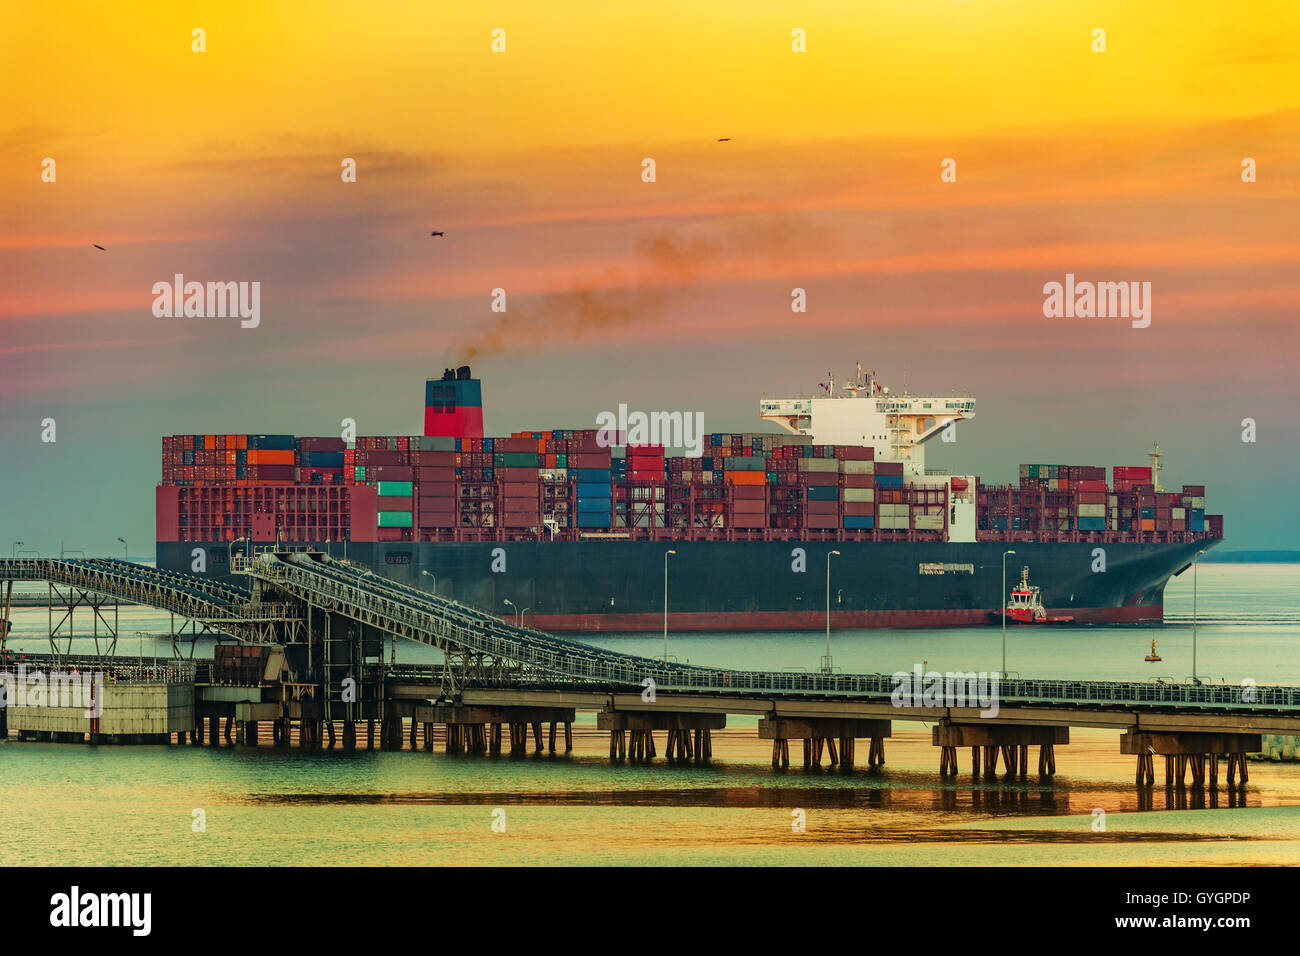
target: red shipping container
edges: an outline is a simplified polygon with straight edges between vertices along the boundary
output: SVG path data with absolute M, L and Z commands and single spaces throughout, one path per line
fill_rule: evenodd
M 836 529 L 840 527 L 838 514 L 824 515 L 808 513 L 805 518 L 805 526 L 810 529 L 819 530 Z
M 572 469 L 608 469 L 611 465 L 611 456 L 608 450 L 601 452 L 570 453 L 567 458 L 567 468 Z
M 874 460 L 874 447 L 856 446 L 836 446 L 836 451 L 835 458 L 843 460 Z
M 741 514 L 732 516 L 732 526 L 739 529 L 761 529 L 767 527 L 766 515 L 762 513 L 751 515 Z
M 839 513 L 839 503 L 836 501 L 807 501 L 804 506 L 807 515 L 835 515 Z
M 495 478 L 499 481 L 512 482 L 530 481 L 534 483 L 537 479 L 537 469 L 522 467 L 504 467 L 494 469 Z
M 448 451 L 412 451 L 410 455 L 412 463 L 420 467 L 452 467 L 456 466 L 457 453 Z
M 537 482 L 526 483 L 522 482 L 504 482 L 502 486 L 505 498 L 526 498 L 536 500 L 538 496 L 539 488 Z
M 765 497 L 765 489 L 763 485 L 753 484 L 733 484 L 733 494 L 734 500 L 763 500 Z
M 800 474 L 803 484 L 809 486 L 838 486 L 840 477 L 836 472 L 806 472 Z
M 841 486 L 845 488 L 866 488 L 875 487 L 875 479 L 873 475 L 858 475 L 850 474 L 841 476 Z
M 455 495 L 455 483 L 442 481 L 426 482 L 422 481 L 419 485 L 417 491 L 421 499 L 428 497 L 432 498 L 449 497 Z
M 745 514 L 766 513 L 767 507 L 766 503 L 762 500 L 750 500 L 740 499 L 732 502 L 731 510 L 733 515 Z
M 843 505 L 843 514 L 847 516 L 870 516 L 875 514 L 875 508 L 874 503 L 868 502 L 845 502 Z

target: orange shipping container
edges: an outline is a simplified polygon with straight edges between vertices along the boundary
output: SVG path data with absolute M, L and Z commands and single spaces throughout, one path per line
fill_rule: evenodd
M 766 476 L 765 472 L 759 471 L 727 471 L 725 478 L 728 483 L 740 485 L 762 485 L 766 483 Z
M 279 450 L 271 449 L 254 449 L 247 452 L 247 464 L 252 465 L 294 465 L 294 451 L 290 449 Z
M 215 435 L 204 435 L 204 446 L 205 450 L 215 450 Z

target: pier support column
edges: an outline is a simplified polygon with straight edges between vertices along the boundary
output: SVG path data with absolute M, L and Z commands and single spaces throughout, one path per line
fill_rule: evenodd
M 631 736 L 631 755 L 633 759 L 648 760 L 658 755 L 653 731 L 663 730 L 667 735 L 665 756 L 668 761 L 692 760 L 698 763 L 706 763 L 712 756 L 711 731 L 725 727 L 725 715 L 661 711 L 607 710 L 597 714 L 597 726 L 599 730 L 609 730 L 611 734 L 611 758 L 616 744 L 621 754 L 627 753 L 622 742 L 626 734 Z M 571 747 L 571 733 L 566 725 L 566 746 Z
M 759 719 L 759 738 L 774 740 L 773 766 L 789 767 L 789 739 L 802 739 L 805 767 L 820 767 L 823 751 L 827 755 L 831 766 L 838 766 L 843 770 L 849 770 L 855 762 L 856 739 L 867 738 L 871 741 L 868 753 L 868 766 L 876 766 L 884 763 L 883 739 L 891 735 L 891 721 L 878 719 L 819 717 L 789 717 L 773 715 Z
M 418 723 L 413 717 L 410 722 L 409 737 L 409 746 L 412 751 L 417 750 L 417 735 Z
M 1120 741 L 1121 753 L 1138 755 L 1138 784 L 1149 786 L 1154 782 L 1154 755 L 1165 756 L 1165 783 L 1168 790 L 1185 788 L 1189 769 L 1192 787 L 1197 791 L 1208 785 L 1212 790 L 1218 787 L 1218 763 L 1220 755 L 1227 755 L 1227 785 L 1229 790 L 1244 789 L 1247 780 L 1246 753 L 1260 751 L 1262 744 L 1262 734 L 1186 732 L 1146 732 L 1133 728 L 1123 734 Z M 1238 769 L 1241 775 L 1239 784 L 1235 779 Z
M 218 745 L 218 739 L 220 731 L 220 719 L 217 715 L 209 717 L 208 736 L 208 745 L 214 747 Z
M 375 722 L 373 718 L 367 719 L 367 749 L 373 751 L 375 744 Z
M 543 752 L 542 725 L 548 723 L 555 729 L 560 722 L 570 725 L 575 715 L 575 709 L 540 706 L 531 707 L 448 704 L 416 705 L 413 711 L 413 720 L 426 724 L 426 735 L 430 735 L 432 724 L 444 724 L 447 728 L 448 753 L 500 754 L 502 749 L 503 725 L 508 729 L 510 755 L 527 755 L 530 735 L 537 753 Z M 552 753 L 555 745 L 553 728 L 550 743 Z M 431 746 L 426 736 L 426 750 Z
M 246 721 L 244 731 L 246 745 L 252 747 L 258 747 L 259 726 L 257 721 Z
M 356 725 L 354 720 L 345 720 L 343 725 L 342 740 L 343 749 L 346 751 L 355 751 L 357 742 Z
M 232 716 L 228 716 L 225 718 L 224 729 L 224 739 L 228 746 L 233 742 L 232 737 L 234 720 Z
M 983 749 L 983 771 L 986 776 L 996 773 L 997 759 L 1001 755 L 1008 776 L 1024 776 L 1028 773 L 1029 747 L 1039 746 L 1039 774 L 1046 776 L 1055 773 L 1054 745 L 1068 743 L 1068 727 L 1013 725 L 982 721 L 977 724 L 962 724 L 944 720 L 932 728 L 932 744 L 941 748 L 940 775 L 955 775 L 957 771 L 956 747 L 972 748 L 972 774 L 979 777 L 981 766 L 979 748 Z

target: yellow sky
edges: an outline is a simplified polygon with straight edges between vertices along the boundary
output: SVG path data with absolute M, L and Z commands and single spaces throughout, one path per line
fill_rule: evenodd
M 108 163 L 152 165 L 222 151 L 276 153 L 312 145 L 330 148 L 427 150 L 454 155 L 624 143 L 646 148 L 719 136 L 785 141 L 892 136 L 957 137 L 1031 129 L 1101 126 L 1143 121 L 1172 126 L 1293 109 L 1299 87 L 1300 4 L 1282 0 L 1255 3 L 1028 0 L 933 0 L 707 4 L 686 0 L 631 5 L 594 2 L 461 4 L 441 2 L 171 3 L 106 4 L 87 0 L 72 3 L 8 2 L 0 47 L 8 81 L 0 87 L 6 175 L 44 148 Z M 207 30 L 207 53 L 190 52 L 193 27 Z M 793 28 L 807 31 L 807 53 L 791 52 Z M 491 30 L 506 29 L 506 53 L 491 52 Z M 1092 29 L 1106 29 L 1106 53 L 1092 53 Z

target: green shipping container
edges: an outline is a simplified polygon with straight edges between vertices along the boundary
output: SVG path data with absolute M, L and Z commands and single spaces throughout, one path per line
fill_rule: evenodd
M 538 467 L 539 457 L 537 453 L 505 453 L 495 455 L 496 467 L 526 467 L 533 468 Z
M 410 528 L 413 524 L 412 512 L 408 511 L 382 511 L 378 513 L 378 527 L 383 528 L 387 527 L 400 528 Z
M 410 497 L 414 494 L 413 483 L 408 481 L 379 481 L 377 485 L 378 487 L 378 495 L 381 497 Z
M 365 470 L 364 466 L 358 466 L 355 466 L 354 479 L 358 481 L 364 480 L 365 476 Z

